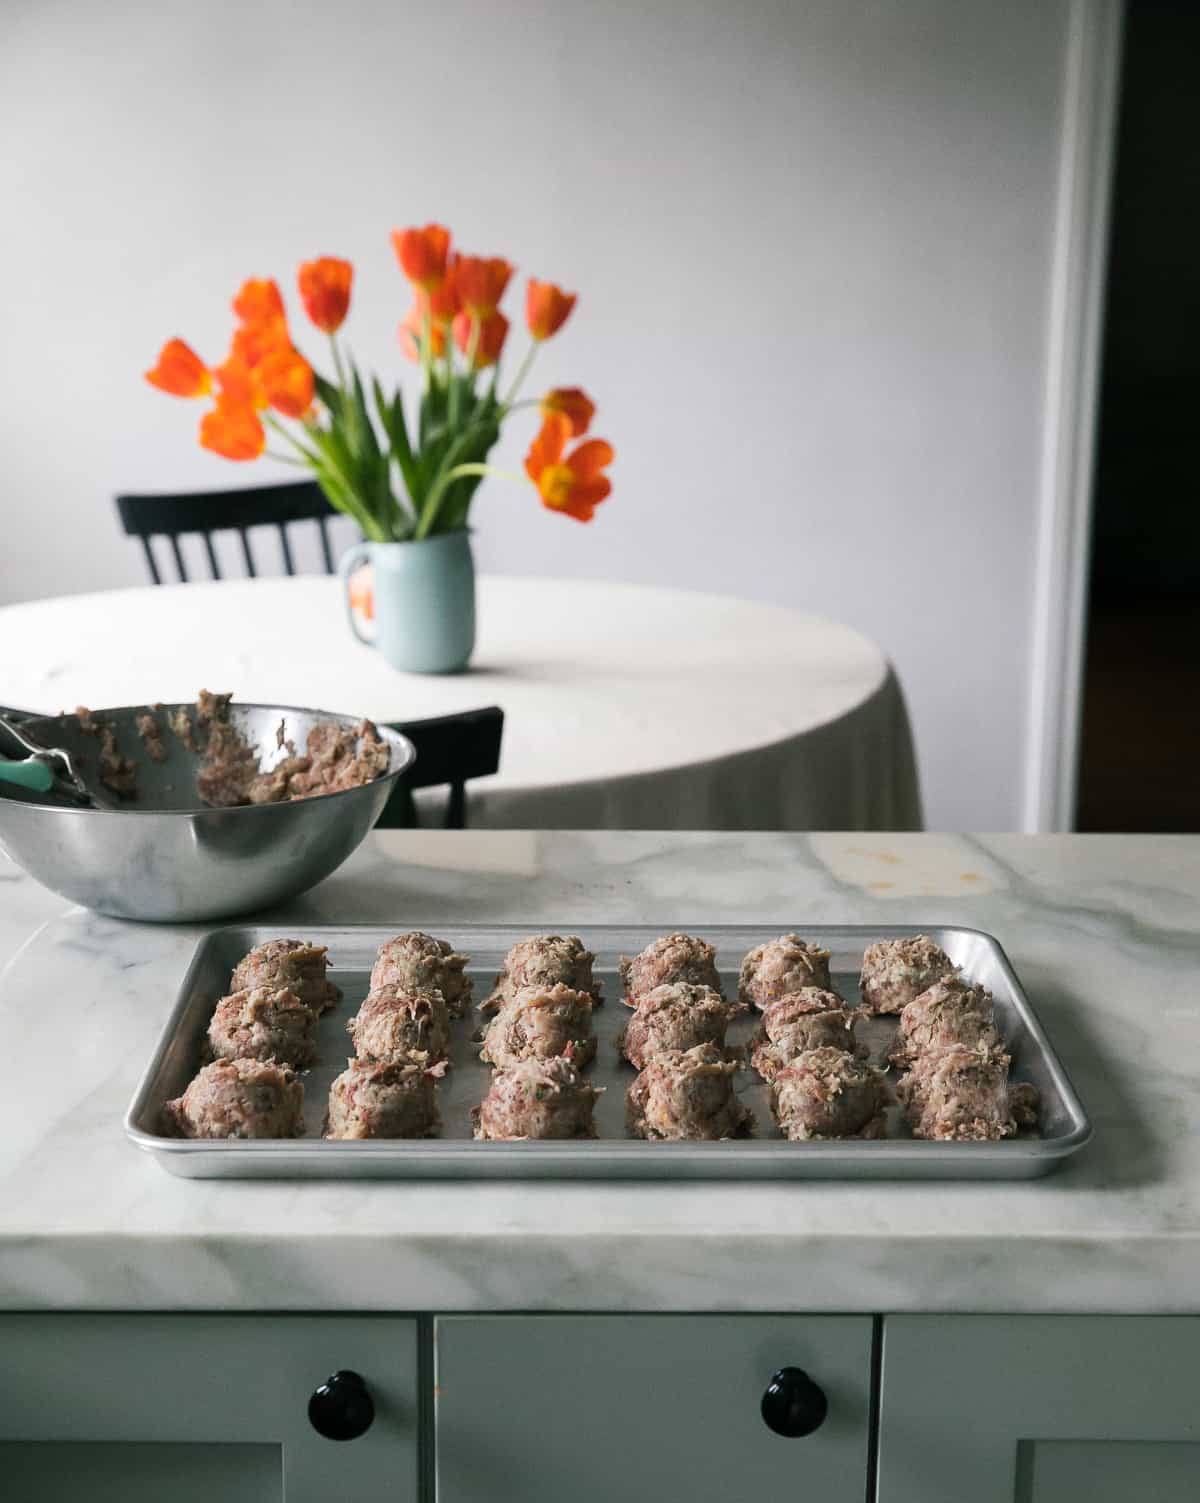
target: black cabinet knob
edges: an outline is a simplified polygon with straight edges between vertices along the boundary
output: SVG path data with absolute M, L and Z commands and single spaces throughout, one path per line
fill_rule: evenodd
M 819 1428 L 827 1416 L 828 1402 L 825 1393 L 802 1369 L 786 1366 L 775 1373 L 764 1393 L 761 1403 L 762 1417 L 769 1428 L 780 1436 L 795 1438 L 807 1436 Z
M 374 1403 L 362 1377 L 353 1371 L 342 1370 L 335 1373 L 314 1391 L 308 1403 L 308 1415 L 311 1425 L 325 1438 L 336 1441 L 352 1440 L 367 1432 L 375 1417 Z

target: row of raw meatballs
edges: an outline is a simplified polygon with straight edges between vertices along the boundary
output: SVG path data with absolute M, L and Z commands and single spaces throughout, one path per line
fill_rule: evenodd
M 169 1129 L 187 1137 L 293 1137 L 303 1133 L 304 1089 L 296 1073 L 315 1061 L 315 1022 L 341 995 L 327 978 L 327 950 L 296 940 L 273 940 L 255 949 L 234 968 L 230 994 L 217 1004 L 206 1037 L 211 1058 L 178 1099 L 165 1104 Z M 331 1085 L 323 1132 L 330 1139 L 410 1138 L 434 1135 L 440 1126 L 436 1087 L 449 1064 L 450 1024 L 471 1006 L 472 982 L 465 972 L 470 957 L 455 953 L 448 942 L 415 931 L 388 941 L 378 952 L 364 1002 L 347 1025 L 356 1055 Z M 520 1131 L 515 1102 L 538 1097 L 538 1066 L 570 1072 L 568 1085 L 580 1086 L 575 1066 L 591 1056 L 590 1005 L 600 994 L 590 972 L 594 958 L 575 937 L 535 936 L 513 947 L 482 1012 L 496 1014 L 483 1039 L 483 1055 L 498 1066 L 490 1098 L 474 1110 L 477 1137 L 546 1135 Z M 595 1093 L 580 1087 L 572 1099 L 590 1103 Z
M 212 1061 L 201 1068 L 179 1098 L 164 1104 L 167 1129 L 187 1138 L 285 1138 L 303 1134 L 304 1089 L 295 1072 L 315 1062 L 315 1031 L 318 1018 L 341 1000 L 340 990 L 327 978 L 327 949 L 297 940 L 279 939 L 258 946 L 241 960 L 232 973 L 229 993 L 217 1003 L 208 1027 L 205 1048 Z
M 796 1024 L 793 1029 L 844 1042 L 851 1038 L 851 1018 L 829 990 L 828 953 L 789 935 L 755 949 L 742 962 L 737 1003 L 723 998 L 714 947 L 702 938 L 676 933 L 654 941 L 637 955 L 619 962 L 625 1003 L 634 1013 L 618 1038 L 618 1049 L 639 1072 L 625 1093 L 626 1130 L 632 1136 L 658 1140 L 718 1140 L 746 1134 L 752 1129 L 752 1113 L 736 1096 L 733 1080 L 741 1067 L 740 1053 L 725 1047 L 728 1025 L 752 1006 L 767 1009 L 776 1000 L 805 988 L 810 1003 L 822 996 L 823 1025 Z M 483 1036 L 482 1059 L 498 1067 L 489 1094 L 473 1114 L 478 1138 L 594 1138 L 593 1106 L 601 1092 L 579 1073 L 596 1054 L 590 1014 L 600 997 L 591 983 L 592 957 L 577 939 L 554 940 L 555 945 L 571 947 L 555 983 L 517 989 L 504 985 L 519 968 L 514 964 L 521 946 L 509 956 L 496 993 L 483 1007 L 500 1009 Z M 780 1081 L 773 1097 L 780 1126 L 791 1137 L 813 1136 L 812 1103 L 788 1074 L 788 1040 L 782 1031 L 774 1039 L 764 1034 L 755 1055 L 769 1079 Z M 832 1007 L 839 1010 L 836 1032 L 832 1028 Z
M 314 1063 L 316 1021 L 342 996 L 327 976 L 327 949 L 284 938 L 256 947 L 233 971 L 230 994 L 217 1003 L 207 1033 L 207 1049 L 213 1060 L 201 1069 L 180 1098 L 165 1105 L 169 1127 L 186 1137 L 291 1137 L 303 1134 L 304 1087 L 296 1072 Z M 470 983 L 464 973 L 468 957 L 455 955 L 448 944 L 421 934 L 406 934 L 384 945 L 376 958 L 367 999 L 348 1025 L 357 1055 L 331 1085 L 325 1128 L 328 1137 L 421 1136 L 436 1126 L 435 1084 L 444 1069 L 449 1016 L 462 1014 L 470 1000 Z
M 348 1026 L 358 1056 L 331 1086 L 326 1135 L 332 1138 L 410 1138 L 434 1135 L 440 1127 L 436 1085 L 450 1064 L 451 1022 L 467 1013 L 473 985 L 464 972 L 470 957 L 455 953 L 447 942 L 416 932 L 392 940 L 380 950 L 366 999 Z M 561 1074 L 567 1098 L 580 1110 L 597 1094 L 579 1078 L 578 1070 L 594 1055 L 590 1008 L 600 995 L 592 975 L 594 957 L 576 937 L 536 935 L 515 945 L 508 955 L 491 994 L 478 1007 L 491 1020 L 482 1035 L 481 1057 L 496 1067 L 489 1095 L 471 1113 L 476 1138 L 509 1138 L 576 1135 L 573 1131 L 539 1131 L 538 1103 Z M 563 1124 L 562 1115 L 549 1112 L 545 1125 Z
M 724 1045 L 729 1024 L 772 985 L 781 941 L 752 952 L 743 965 L 741 1000 L 732 1004 L 723 998 L 713 945 L 683 933 L 656 939 L 635 957 L 622 957 L 619 966 L 626 1004 L 634 1013 L 617 1040 L 622 1055 L 640 1072 L 625 1093 L 625 1123 L 630 1136 L 659 1140 L 716 1140 L 742 1135 L 752 1127 L 752 1114 L 736 1097 L 732 1083 L 740 1062 Z M 539 936 L 514 948 L 483 1011 L 496 1013 L 482 1036 L 481 1059 L 496 1069 L 484 1101 L 472 1111 L 476 1138 L 497 1140 L 595 1138 L 594 1108 L 603 1088 L 594 1087 L 582 1074 L 597 1052 L 591 1014 L 602 998 L 591 977 L 594 958 L 576 937 Z M 526 962 L 531 951 L 539 956 L 539 974 L 531 985 Z
M 626 1094 L 629 1131 L 662 1139 L 711 1139 L 738 1135 L 751 1130 L 751 1115 L 735 1095 L 733 1084 L 741 1059 L 725 1047 L 725 1031 L 737 1012 L 756 1007 L 762 1018 L 749 1046 L 749 1061 L 769 1086 L 772 1112 L 782 1133 L 792 1141 L 884 1137 L 886 1108 L 893 1098 L 883 1069 L 874 1068 L 855 1036 L 855 1023 L 864 1016 L 898 1016 L 898 1037 L 889 1061 L 902 1071 L 897 1093 L 915 1137 L 943 1141 L 997 1140 L 1036 1123 L 1037 1095 L 1031 1084 L 1009 1084 L 1010 1058 L 995 1027 L 993 1000 L 985 988 L 968 983 L 945 952 L 926 935 L 876 942 L 864 952 L 860 980 L 861 1006 L 850 1009 L 831 983 L 828 951 L 791 933 L 753 949 L 742 962 L 737 1005 L 723 1001 L 712 947 L 702 940 L 678 934 L 659 941 L 621 968 L 633 1018 L 619 1040 L 622 1052 L 641 1072 Z
M 899 1033 L 889 1061 L 902 1072 L 896 1090 L 915 1137 L 945 1141 L 992 1141 L 1014 1135 L 1021 1127 L 1036 1127 L 1038 1099 L 1034 1085 L 1009 1083 L 1011 1058 L 995 1025 L 994 1000 L 986 988 L 966 980 L 941 949 L 925 935 L 910 940 L 893 942 L 891 966 L 897 999 L 908 997 L 899 1013 Z
M 993 999 L 986 989 L 966 980 L 949 956 L 927 935 L 879 941 L 865 950 L 860 977 L 861 1006 L 850 1010 L 830 984 L 827 952 L 789 935 L 748 957 L 742 976 L 742 992 L 763 1009 L 762 1024 L 752 1044 L 751 1063 L 771 1086 L 772 1106 L 781 1129 L 792 1139 L 879 1138 L 885 1134 L 885 1110 L 893 1098 L 884 1071 L 869 1064 L 867 1049 L 855 1040 L 855 1023 L 864 1016 L 897 1016 L 899 1029 L 889 1062 L 902 1072 L 895 1092 L 915 1138 L 940 1141 L 994 1141 L 1036 1124 L 1037 1094 L 1031 1084 L 1009 1085 L 1010 1058 L 995 1026 Z
M 657 941 L 621 968 L 627 1003 L 634 1013 L 618 1041 L 622 1053 L 640 1072 L 626 1092 L 626 1127 L 636 1135 L 659 1140 L 715 1140 L 750 1134 L 754 1115 L 735 1093 L 735 1079 L 743 1064 L 742 1052 L 726 1048 L 726 1032 L 733 1019 L 755 1008 L 763 1015 L 750 1045 L 750 1061 L 769 1084 L 772 1110 L 781 1131 L 792 1140 L 841 1135 L 820 1070 L 835 1062 L 844 1075 L 832 1085 L 833 1096 L 845 1101 L 857 1093 L 872 1110 L 877 1086 L 875 1074 L 859 1064 L 854 1053 L 853 1018 L 831 987 L 828 951 L 789 934 L 754 948 L 741 961 L 737 1002 L 723 999 L 714 948 L 704 939 L 677 933 Z

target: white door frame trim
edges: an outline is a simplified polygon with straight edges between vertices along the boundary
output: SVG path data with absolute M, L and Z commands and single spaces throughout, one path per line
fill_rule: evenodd
M 1123 0 L 1070 0 L 1048 322 L 1044 424 L 1041 449 L 1022 827 L 1026 832 L 1065 831 L 1074 825 L 1094 460 L 1111 187 L 1117 120 Z

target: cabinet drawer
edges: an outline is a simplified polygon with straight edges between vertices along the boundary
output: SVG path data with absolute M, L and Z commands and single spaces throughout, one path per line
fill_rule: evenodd
M 222 1503 L 327 1503 L 331 1499 L 380 1497 L 402 1503 L 417 1499 L 417 1362 L 415 1322 L 391 1317 L 310 1316 L 0 1315 L 0 1467 L 5 1503 L 103 1503 L 165 1496 L 186 1503 L 217 1499 Z M 366 1431 L 348 1442 L 326 1439 L 309 1423 L 308 1404 L 313 1391 L 335 1372 L 349 1369 L 363 1377 L 375 1411 Z
M 448 1316 L 436 1321 L 436 1462 L 438 1503 L 481 1503 L 500 1498 L 519 1498 L 522 1503 L 613 1503 L 663 1503 L 667 1499 L 722 1503 L 738 1497 L 818 1497 L 825 1503 L 862 1503 L 866 1479 L 873 1323 L 869 1317 L 586 1316 Z M 762 1396 L 777 1369 L 800 1368 L 824 1393 L 829 1409 L 819 1428 L 803 1438 L 785 1438 L 768 1428 L 761 1413 Z
M 879 1456 L 879 1503 L 929 1503 L 930 1499 L 963 1498 L 975 1503 L 1101 1503 L 1194 1503 L 1200 1496 L 1200 1412 L 1196 1404 L 1196 1375 L 1200 1367 L 1200 1319 L 1187 1317 L 899 1316 L 884 1320 Z

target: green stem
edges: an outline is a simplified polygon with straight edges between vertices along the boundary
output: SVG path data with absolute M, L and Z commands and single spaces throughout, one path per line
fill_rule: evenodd
M 335 336 L 332 333 L 329 337 L 333 362 L 338 383 L 342 390 L 344 397 L 347 389 L 347 384 L 345 372 Z
M 270 449 L 264 449 L 265 457 L 280 463 L 302 468 L 310 468 L 307 460 L 295 458 Z
M 473 381 L 475 361 L 477 356 L 481 330 L 481 320 L 473 315 L 465 358 L 465 373 L 462 381 Z M 451 429 L 456 428 L 458 424 L 460 408 L 460 385 L 454 381 L 452 369 L 448 364 L 450 375 L 450 396 L 448 412 L 448 422 Z M 448 363 L 453 348 L 453 330 L 448 326 L 446 338 Z
M 456 465 L 441 476 L 432 488 L 427 498 L 423 512 L 414 535 L 415 540 L 424 540 L 431 531 L 442 501 L 448 488 L 455 480 L 468 476 L 494 476 L 522 483 L 523 477 L 511 471 L 482 462 L 472 462 Z
M 427 293 L 422 318 L 421 360 L 423 391 L 427 394 L 430 390 L 432 375 L 432 320 Z
M 506 413 L 510 408 L 531 367 L 538 348 L 538 341 L 533 341 L 526 353 L 518 370 L 507 396 L 501 404 L 502 413 Z

